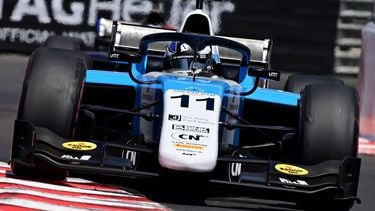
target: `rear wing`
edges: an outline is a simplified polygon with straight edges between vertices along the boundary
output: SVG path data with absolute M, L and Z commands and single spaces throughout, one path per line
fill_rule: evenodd
M 131 54 L 136 54 L 138 51 L 140 40 L 145 36 L 150 34 L 166 32 L 177 32 L 174 30 L 151 27 L 144 26 L 132 24 L 120 21 L 113 21 L 112 26 L 112 40 L 110 46 L 110 51 L 114 53 L 119 50 L 121 51 L 125 51 Z M 268 39 L 260 40 L 240 38 L 231 37 L 219 36 L 220 37 L 232 40 L 241 43 L 245 45 L 250 49 L 251 53 L 250 65 L 252 66 L 264 68 L 270 68 L 270 55 L 272 42 Z M 219 47 L 220 57 L 223 63 L 233 64 L 232 63 L 238 64 L 241 59 L 241 56 L 232 51 L 225 48 Z M 164 55 L 165 50 L 168 43 L 164 42 L 158 42 L 150 45 L 148 50 L 150 55 L 160 56 Z M 101 34 L 102 37 L 106 34 Z

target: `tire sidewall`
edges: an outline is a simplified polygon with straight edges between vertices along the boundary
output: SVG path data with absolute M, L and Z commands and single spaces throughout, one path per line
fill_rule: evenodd
M 77 120 L 81 96 L 83 91 L 85 77 L 88 66 L 86 63 L 87 58 L 84 54 L 67 50 L 47 48 L 39 48 L 33 52 L 29 61 L 23 87 L 17 118 L 20 120 L 28 120 L 35 126 L 44 127 L 51 130 L 58 135 L 65 138 L 71 138 L 73 134 L 73 129 Z
M 358 118 L 359 114 L 358 107 L 358 96 L 354 88 L 345 85 L 335 84 L 313 84 L 305 87 L 301 94 L 300 107 L 299 144 L 299 156 L 302 162 L 306 164 L 314 164 L 328 160 L 341 160 L 347 156 L 357 156 L 358 138 Z

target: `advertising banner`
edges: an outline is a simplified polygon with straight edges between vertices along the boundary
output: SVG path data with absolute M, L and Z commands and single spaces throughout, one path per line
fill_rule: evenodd
M 215 33 L 222 35 L 258 39 L 272 39 L 274 44 L 273 56 L 271 61 L 275 68 L 284 69 L 290 71 L 312 71 L 317 72 L 332 71 L 334 42 L 336 33 L 336 24 L 339 4 L 339 0 L 323 0 L 309 1 L 289 0 L 283 1 L 275 0 L 255 1 L 241 0 L 224 0 L 218 1 L 206 0 L 203 7 L 212 20 Z M 157 12 L 168 25 L 178 28 L 186 14 L 194 9 L 196 0 L 0 0 L 0 51 L 12 51 L 29 53 L 44 42 L 49 36 L 57 34 L 81 38 L 89 49 L 94 47 L 96 34 L 96 23 L 99 16 L 114 20 L 121 20 L 129 22 L 143 23 L 157 20 L 149 14 Z

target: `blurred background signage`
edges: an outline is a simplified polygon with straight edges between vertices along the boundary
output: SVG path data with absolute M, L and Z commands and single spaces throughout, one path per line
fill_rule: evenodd
M 228 36 L 262 39 L 272 38 L 274 44 L 271 63 L 273 67 L 281 70 L 326 73 L 332 72 L 333 66 L 333 52 L 336 35 L 336 24 L 338 15 L 339 1 L 335 0 L 319 0 L 311 1 L 289 0 L 280 1 L 276 0 L 225 0 L 221 1 L 205 1 L 204 9 L 211 18 L 215 33 Z M 81 38 L 88 47 L 93 48 L 96 34 L 95 30 L 97 17 L 104 17 L 115 20 L 123 20 L 128 22 L 143 23 L 151 12 L 159 12 L 168 24 L 176 27 L 180 25 L 187 13 L 193 10 L 195 6 L 195 0 L 49 0 L 0 0 L 0 51 L 12 51 L 29 53 L 46 40 L 48 36 L 59 34 Z

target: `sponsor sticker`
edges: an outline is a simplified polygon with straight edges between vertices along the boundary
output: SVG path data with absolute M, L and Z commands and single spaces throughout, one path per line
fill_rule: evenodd
M 79 151 L 87 151 L 96 149 L 97 145 L 95 143 L 82 141 L 69 141 L 71 142 L 67 142 L 63 143 L 63 147 L 69 149 Z
M 187 125 L 173 124 L 172 125 L 172 129 L 175 130 L 187 131 L 203 133 L 209 133 L 209 128 L 203 127 L 191 126 Z
M 305 169 L 297 166 L 286 164 L 277 164 L 276 166 L 275 164 L 275 169 L 280 172 L 286 174 L 291 175 L 295 175 L 300 176 L 309 174 L 307 173 L 309 172 Z
M 91 156 L 89 155 L 83 155 L 79 157 L 79 156 L 66 155 L 62 155 L 61 158 L 64 159 L 79 160 L 86 160 L 84 161 L 90 160 Z
M 201 138 L 208 138 L 208 136 L 207 135 L 191 134 L 178 133 L 174 133 L 170 136 L 175 140 L 180 141 L 199 141 L 203 139 Z
M 173 121 L 181 121 L 181 115 L 179 115 L 169 114 L 168 116 L 168 120 Z
M 308 186 L 308 183 L 306 181 L 302 180 L 291 180 L 284 178 L 280 177 L 279 179 L 281 183 L 293 185 L 297 185 Z
M 204 147 L 202 146 L 197 145 L 185 144 L 180 144 L 178 143 L 173 145 L 177 148 L 193 149 L 196 150 L 204 150 Z

